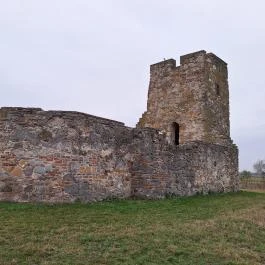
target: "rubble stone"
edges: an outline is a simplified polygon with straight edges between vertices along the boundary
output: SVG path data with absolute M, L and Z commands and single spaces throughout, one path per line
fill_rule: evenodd
M 151 73 L 147 109 L 136 128 L 126 127 L 123 123 L 73 111 L 44 111 L 38 108 L 1 107 L 0 112 L 0 200 L 4 201 L 66 202 L 82 201 L 89 202 L 112 198 L 142 197 L 156 199 L 169 195 L 188 196 L 200 193 L 238 191 L 238 148 L 231 142 L 229 130 L 229 101 L 226 63 L 211 53 L 200 51 L 195 53 L 182 56 L 178 68 L 173 58 L 151 66 Z

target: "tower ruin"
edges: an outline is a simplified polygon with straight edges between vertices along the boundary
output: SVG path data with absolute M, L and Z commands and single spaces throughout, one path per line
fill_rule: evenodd
M 165 133 L 169 143 L 182 144 L 192 141 L 204 141 L 202 142 L 224 145 L 231 144 L 230 133 L 229 110 L 229 100 L 228 79 L 227 64 L 222 60 L 212 53 L 207 53 L 203 50 L 197 52 L 185 55 L 180 57 L 180 66 L 176 66 L 176 61 L 172 59 L 167 60 L 154 64 L 150 66 L 150 81 L 148 94 L 147 111 L 144 113 L 137 126 L 141 128 L 145 127 L 149 127 L 158 129 Z

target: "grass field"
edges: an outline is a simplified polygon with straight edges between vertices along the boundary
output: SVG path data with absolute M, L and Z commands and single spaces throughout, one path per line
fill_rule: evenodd
M 194 265 L 205 264 L 251 264 L 265 264 L 265 193 L 240 192 L 235 194 L 226 194 L 203 196 L 198 196 L 187 198 L 174 198 L 157 201 L 150 201 L 132 200 L 105 202 L 90 204 L 44 205 L 0 203 L 0 265 L 7 265 L 18 264 L 37 265 L 52 264 L 56 265 L 107 264 L 190 264 Z

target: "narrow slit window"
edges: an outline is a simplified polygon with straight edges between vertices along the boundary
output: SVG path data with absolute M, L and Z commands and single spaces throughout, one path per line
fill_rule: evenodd
M 219 84 L 216 83 L 215 86 L 215 88 L 217 96 L 221 95 L 220 94 L 220 88 Z
M 179 145 L 179 124 L 174 122 L 172 128 L 173 126 L 173 142 L 175 145 Z

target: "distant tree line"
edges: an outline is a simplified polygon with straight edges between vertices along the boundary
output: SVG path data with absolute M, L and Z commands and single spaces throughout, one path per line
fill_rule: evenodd
M 244 171 L 240 172 L 240 177 L 246 178 L 253 177 L 261 177 L 265 178 L 265 160 L 257 160 L 253 165 L 254 172 L 253 172 L 246 170 L 242 170 Z

